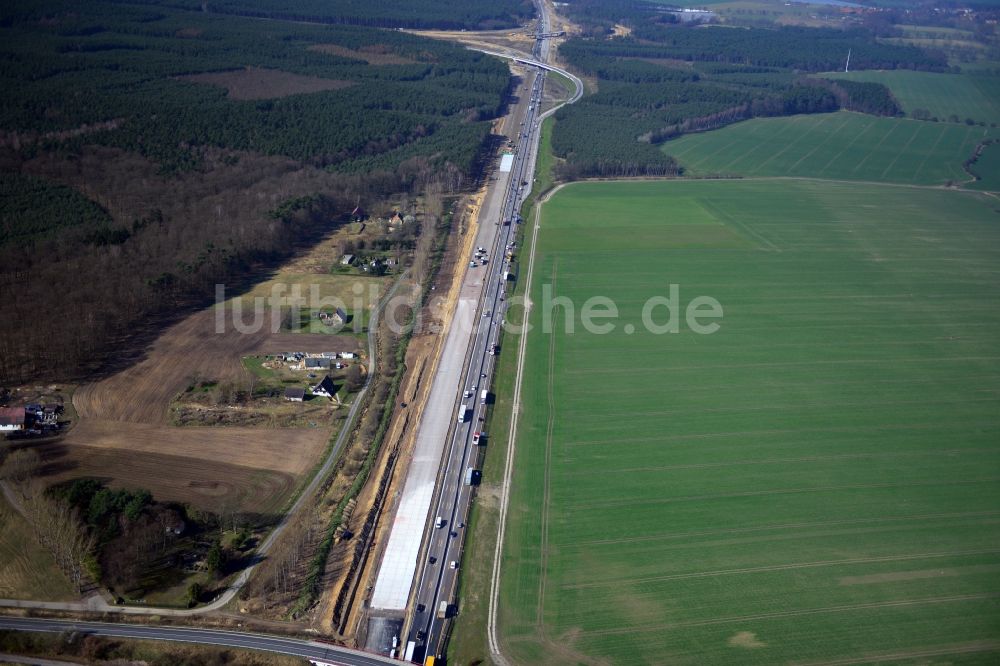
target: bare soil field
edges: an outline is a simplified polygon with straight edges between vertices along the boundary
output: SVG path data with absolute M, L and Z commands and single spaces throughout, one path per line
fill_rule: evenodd
M 177 77 L 181 80 L 217 86 L 225 88 L 229 98 L 240 100 L 252 100 L 276 98 L 294 95 L 342 89 L 354 85 L 351 81 L 328 79 L 302 75 L 276 70 L 251 67 L 235 71 L 206 73 Z
M 85 446 L 98 449 L 126 450 L 136 453 L 160 454 L 195 458 L 206 463 L 216 462 L 296 474 L 305 473 L 329 437 L 328 428 L 190 427 L 180 428 L 157 424 L 134 423 L 99 419 L 84 419 L 65 437 L 64 444 L 71 446 Z
M 310 46 L 307 50 L 364 61 L 373 65 L 393 65 L 414 64 L 418 61 L 401 56 L 393 52 L 385 44 L 377 44 L 367 45 L 355 50 L 334 44 L 318 44 Z
M 273 514 L 280 510 L 296 484 L 296 476 L 288 472 L 257 468 L 200 457 L 197 450 L 198 439 L 186 436 L 191 429 L 172 429 L 161 441 L 164 450 L 170 450 L 183 443 L 190 447 L 185 451 L 196 455 L 173 455 L 136 448 L 132 445 L 143 441 L 143 437 L 129 437 L 126 431 L 121 432 L 120 448 L 87 446 L 74 442 L 52 443 L 39 446 L 39 452 L 47 462 L 41 473 L 47 482 L 56 483 L 82 477 L 99 478 L 113 488 L 136 487 L 148 489 L 157 500 L 183 502 L 205 510 L 217 510 L 223 507 L 235 508 L 250 513 Z M 269 458 L 272 464 L 281 465 L 287 448 L 284 440 L 274 440 L 275 452 Z M 213 429 L 207 450 L 221 451 L 216 438 L 230 429 Z M 257 429 L 245 441 L 251 444 L 261 433 Z M 229 442 L 229 452 L 236 455 L 241 449 Z
M 187 318 L 167 329 L 154 343 L 144 359 L 135 365 L 106 379 L 81 387 L 74 396 L 74 405 L 83 419 L 100 419 L 150 424 L 166 424 L 168 403 L 196 377 L 221 382 L 244 383 L 250 376 L 241 364 L 241 357 L 252 354 L 292 350 L 310 352 L 335 351 L 354 351 L 358 342 L 350 337 L 315 334 L 272 333 L 268 326 L 254 333 L 241 333 L 234 328 L 228 316 L 224 333 L 216 333 L 216 310 L 206 309 Z
M 224 333 L 215 333 L 216 311 L 208 308 L 173 325 L 156 340 L 142 361 L 105 379 L 81 387 L 74 395 L 74 406 L 82 418 L 59 445 L 43 447 L 42 454 L 49 465 L 46 472 L 53 482 L 84 476 L 98 476 L 113 486 L 148 488 L 160 500 L 185 501 L 207 509 L 225 503 L 241 507 L 244 511 L 265 512 L 278 509 L 293 489 L 297 478 L 313 467 L 329 439 L 330 428 L 208 427 L 172 427 L 167 424 L 167 410 L 172 400 L 196 377 L 243 386 L 250 376 L 241 364 L 241 356 L 294 349 L 308 352 L 357 350 L 358 340 L 345 336 L 273 333 L 266 327 L 256 333 L 239 333 L 229 322 Z

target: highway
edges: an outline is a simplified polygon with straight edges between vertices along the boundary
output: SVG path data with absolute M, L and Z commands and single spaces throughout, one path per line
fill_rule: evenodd
M 501 209 L 492 246 L 488 246 L 488 264 L 468 269 L 484 271 L 483 292 L 465 365 L 454 412 L 455 425 L 446 452 L 437 501 L 433 505 L 429 535 L 425 549 L 426 556 L 416 589 L 414 618 L 407 640 L 426 647 L 426 654 L 439 654 L 446 622 L 440 617 L 439 608 L 444 602 L 449 616 L 454 612 L 454 592 L 461 562 L 462 537 L 474 486 L 466 484 L 468 469 L 477 467 L 478 447 L 486 442 L 488 435 L 479 435 L 488 405 L 482 401 L 482 392 L 486 389 L 488 398 L 495 357 L 491 352 L 499 341 L 500 327 L 505 309 L 506 272 L 509 265 L 505 257 L 508 244 L 513 242 L 519 209 L 526 189 L 524 183 L 532 178 L 534 157 L 525 147 L 533 140 L 542 75 L 538 75 L 530 89 L 531 96 Z
M 0 616 L 0 629 L 52 633 L 73 632 L 103 636 L 147 640 L 164 640 L 265 651 L 295 656 L 330 664 L 342 664 L 348 666 L 382 666 L 399 662 L 384 657 L 325 643 L 268 635 L 209 629 L 108 623 L 53 619 L 4 617 Z
M 403 646 L 413 646 L 412 660 L 420 662 L 427 656 L 444 657 L 449 619 L 457 610 L 456 585 L 461 567 L 464 532 L 474 488 L 467 483 L 468 469 L 478 467 L 478 447 L 488 441 L 488 435 L 480 432 L 489 401 L 482 401 L 482 390 L 489 391 L 496 357 L 493 352 L 499 341 L 500 329 L 506 309 L 506 275 L 509 265 L 505 255 L 515 238 L 521 204 L 530 192 L 537 150 L 542 90 L 546 71 L 557 71 L 573 80 L 576 90 L 571 102 L 582 96 L 583 86 L 576 77 L 544 63 L 548 49 L 547 40 L 537 38 L 531 59 L 505 53 L 485 51 L 537 68 L 536 75 L 528 77 L 527 107 L 523 112 L 513 163 L 498 216 L 494 219 L 480 219 L 482 231 L 476 241 L 488 250 L 489 261 L 486 266 L 469 267 L 468 272 L 484 271 L 481 299 L 473 324 L 475 328 L 467 352 L 453 412 L 454 424 L 442 464 L 438 493 L 432 506 L 414 592 L 412 619 Z M 543 9 L 537 30 L 539 35 L 548 31 L 548 20 Z

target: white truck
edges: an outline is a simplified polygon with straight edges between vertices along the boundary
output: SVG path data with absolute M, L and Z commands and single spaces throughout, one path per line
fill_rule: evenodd
M 459 408 L 457 415 L 457 423 L 463 423 L 467 420 L 468 416 L 469 409 L 467 404 L 462 404 Z
M 483 405 L 487 404 L 488 394 L 488 390 L 486 389 L 482 389 L 480 395 L 480 400 L 482 405 Z

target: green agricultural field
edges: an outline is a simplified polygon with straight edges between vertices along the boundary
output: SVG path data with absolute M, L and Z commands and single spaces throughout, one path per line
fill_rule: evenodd
M 993 123 L 1000 122 L 1000 77 L 970 74 L 947 74 L 902 70 L 880 71 L 869 70 L 846 73 L 836 72 L 825 74 L 827 78 L 886 84 L 907 114 L 912 114 L 917 109 L 926 110 L 932 116 L 944 120 L 953 116 L 963 123 L 968 118 L 978 122 Z
M 999 135 L 1000 130 L 945 123 L 936 123 L 880 117 L 842 111 L 837 113 L 754 119 L 709 132 L 688 135 L 664 144 L 663 150 L 674 157 L 693 175 L 792 176 L 920 184 L 942 184 L 969 180 L 961 165 L 973 152 L 977 143 L 986 137 Z
M 997 663 L 1000 655 L 1000 213 L 986 195 L 929 188 L 776 179 L 753 181 L 602 182 L 570 185 L 543 208 L 534 276 L 524 392 L 503 566 L 499 626 L 505 652 L 519 664 L 689 664 L 868 663 L 892 654 L 886 662 Z M 680 333 L 653 334 L 641 325 L 641 310 L 649 297 L 669 294 L 669 284 L 679 285 Z M 685 306 L 700 295 L 717 299 L 725 311 L 718 332 L 697 335 L 683 322 Z M 543 333 L 546 284 L 576 305 L 576 332 Z M 580 309 L 595 294 L 610 298 L 620 310 L 611 333 L 584 333 Z M 664 324 L 668 309 L 659 307 L 653 319 Z

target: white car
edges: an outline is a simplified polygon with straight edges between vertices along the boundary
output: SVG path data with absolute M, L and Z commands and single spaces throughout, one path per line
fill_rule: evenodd
M 451 569 L 456 569 L 458 568 L 458 564 L 457 561 L 453 561 L 455 560 L 451 561 L 449 565 Z

